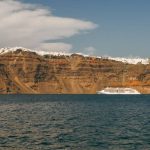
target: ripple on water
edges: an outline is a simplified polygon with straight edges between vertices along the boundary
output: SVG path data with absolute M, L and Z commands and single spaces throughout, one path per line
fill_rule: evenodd
M 150 112 L 149 106 L 150 106 L 149 96 L 143 96 L 137 97 L 129 96 L 125 97 L 88 95 L 81 96 L 61 95 L 43 95 L 39 96 L 31 95 L 29 96 L 21 95 L 17 97 L 10 96 L 6 97 L 1 95 L 0 100 L 0 150 L 21 150 L 29 149 L 34 150 L 50 150 L 48 149 L 57 150 L 61 149 L 72 150 L 102 150 L 134 150 L 132 149 L 141 150 L 150 150 Z

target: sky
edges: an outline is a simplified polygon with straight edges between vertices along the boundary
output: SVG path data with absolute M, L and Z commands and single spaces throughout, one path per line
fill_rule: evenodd
M 92 55 L 100 55 L 119 56 L 126 57 L 131 56 L 150 57 L 150 1 L 148 0 L 0 0 L 0 21 L 1 19 L 0 30 L 1 35 L 0 38 L 0 47 L 6 47 L 21 46 L 33 49 L 41 49 L 47 51 L 79 52 Z

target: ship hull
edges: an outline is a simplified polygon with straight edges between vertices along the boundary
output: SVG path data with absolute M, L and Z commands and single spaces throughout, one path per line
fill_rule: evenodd
M 102 94 L 117 95 L 136 95 L 141 94 L 139 92 L 134 89 L 130 88 L 107 88 L 101 91 L 97 91 L 97 94 Z

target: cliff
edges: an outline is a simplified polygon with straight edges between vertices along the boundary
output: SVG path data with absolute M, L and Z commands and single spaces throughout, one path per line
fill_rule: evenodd
M 26 51 L 20 48 L 13 51 L 0 52 L 0 94 L 12 94 L 21 93 L 19 94 L 27 93 L 38 94 L 59 93 L 88 94 L 94 94 L 98 91 L 103 89 L 108 86 L 113 87 L 130 87 L 134 88 L 140 92 L 146 94 L 150 94 L 150 64 L 145 64 L 139 63 L 135 64 L 131 64 L 105 58 L 101 58 L 84 56 L 78 54 L 66 55 L 40 55 L 34 52 L 30 51 Z

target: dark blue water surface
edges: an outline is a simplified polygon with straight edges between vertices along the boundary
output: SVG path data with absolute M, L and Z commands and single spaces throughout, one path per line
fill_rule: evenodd
M 150 96 L 146 95 L 123 96 L 93 95 L 7 95 L 0 95 L 0 150 L 71 150 L 150 150 Z

